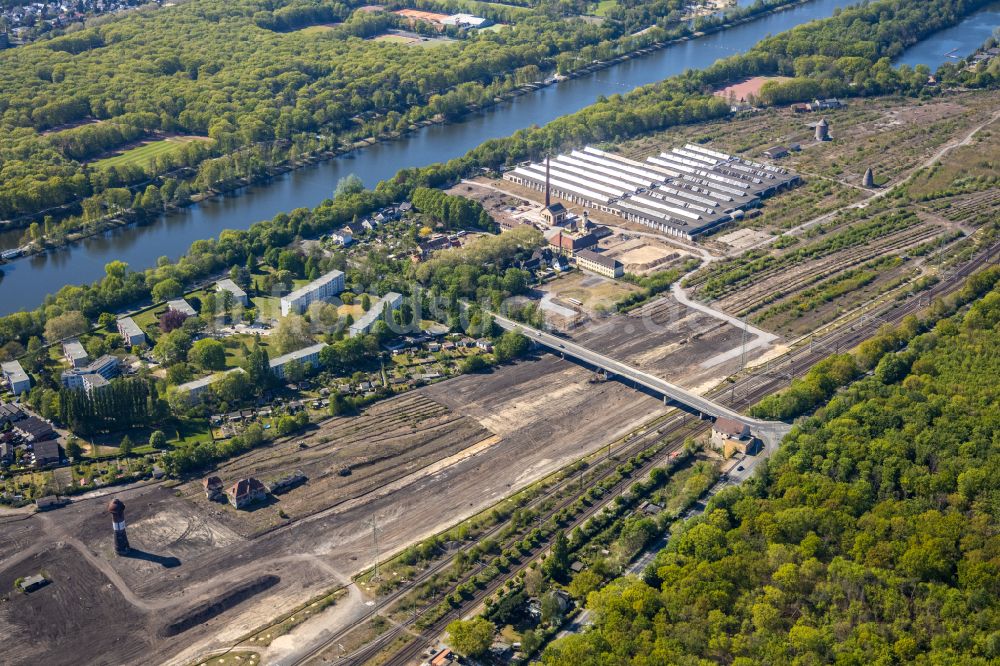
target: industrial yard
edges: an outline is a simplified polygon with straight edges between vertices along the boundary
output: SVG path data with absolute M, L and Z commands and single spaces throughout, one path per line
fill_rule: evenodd
M 55 513 L 5 523 L 0 536 L 0 575 L 11 580 L 33 573 L 43 564 L 54 580 L 30 599 L 43 610 L 65 595 L 66 575 L 78 584 L 102 588 L 110 603 L 53 628 L 52 653 L 25 652 L 14 664 L 40 658 L 58 665 L 58 645 L 75 644 L 74 658 L 99 656 L 114 663 L 144 660 L 163 663 L 179 644 L 160 635 L 164 628 L 237 586 L 270 574 L 281 580 L 179 634 L 190 648 L 174 664 L 237 639 L 271 617 L 342 582 L 372 563 L 371 517 L 378 517 L 382 552 L 393 552 L 501 499 L 507 494 L 567 464 L 664 411 L 661 403 L 614 382 L 592 384 L 590 371 L 548 355 L 483 375 L 466 376 L 379 404 L 366 427 L 391 426 L 385 415 L 416 407 L 429 412 L 423 420 L 398 417 L 400 431 L 424 429 L 423 446 L 411 434 L 400 435 L 399 446 L 412 445 L 399 469 L 390 458 L 380 470 L 327 481 L 312 470 L 341 464 L 337 450 L 365 447 L 350 429 L 336 430 L 336 418 L 311 436 L 312 441 L 330 432 L 329 448 L 299 449 L 297 439 L 215 471 L 225 477 L 245 465 L 261 471 L 267 459 L 299 451 L 318 460 L 287 460 L 288 467 L 317 474 L 275 503 L 239 515 L 230 507 L 208 503 L 197 480 L 171 490 L 159 484 L 116 493 L 126 505 L 130 543 L 143 557 L 115 557 L 106 497 L 80 501 Z M 0 623 L 6 635 L 29 644 L 34 627 L 9 604 L 0 610 Z M 89 637 L 121 616 L 136 626 L 136 641 L 107 643 Z M 25 552 L 42 553 L 58 540 L 68 544 L 73 566 L 66 568 L 46 555 L 25 558 Z M 608 407 L 589 422 L 585 433 L 576 428 L 577 414 L 595 401 Z M 434 449 L 435 433 L 452 432 L 454 445 Z M 291 516 L 286 525 L 276 527 L 278 509 Z M 243 535 L 264 531 L 253 539 Z M 284 464 L 268 463 L 277 471 Z
M 476 513 L 666 412 L 662 401 L 536 347 L 531 356 L 507 365 L 418 388 L 366 407 L 358 415 L 327 418 L 303 433 L 223 462 L 207 473 L 229 484 L 248 475 L 268 480 L 301 474 L 298 484 L 245 512 L 206 497 L 202 475 L 177 482 L 146 482 L 119 489 L 132 553 L 116 557 L 107 491 L 95 491 L 52 513 L 0 515 L 0 629 L 7 638 L 4 663 L 188 663 L 242 641 L 257 628 L 350 580 L 378 557 L 382 558 Z M 766 148 L 801 141 L 801 150 L 782 158 L 782 178 L 754 216 L 705 217 L 698 233 L 674 233 L 628 217 L 627 206 L 607 199 L 603 210 L 556 195 L 586 234 L 595 219 L 611 229 L 591 246 L 622 264 L 627 273 L 641 278 L 675 270 L 679 278 L 632 309 L 616 307 L 644 284 L 572 270 L 551 271 L 531 292 L 556 334 L 700 394 L 867 301 L 901 297 L 926 280 L 948 274 L 948 254 L 998 208 L 976 152 L 996 151 L 995 132 L 974 133 L 998 118 L 988 96 L 967 94 L 955 101 L 857 101 L 829 113 L 832 141 L 807 143 L 817 119 L 779 108 L 722 123 L 708 123 L 618 146 L 619 158 L 602 149 L 582 149 L 568 157 L 604 169 L 674 169 L 695 155 L 749 167 L 738 154 L 760 166 Z M 452 191 L 477 198 L 502 222 L 547 226 L 537 178 L 546 165 L 536 162 L 518 181 L 480 179 Z M 261 644 L 262 664 L 293 654 L 297 639 L 358 616 L 368 598 L 353 586 L 322 621 L 308 620 L 289 639 Z M 643 191 L 623 192 L 624 200 L 645 200 L 664 225 L 698 202 L 667 182 L 682 170 Z M 920 165 L 942 164 L 912 182 L 927 201 L 905 212 L 885 192 Z M 980 184 L 953 192 L 935 178 L 942 170 Z M 28 594 L 15 590 L 15 582 L 41 573 L 49 584 Z M 569 160 L 553 159 L 548 168 L 575 188 Z M 874 165 L 876 184 L 862 188 L 863 166 Z M 699 268 L 680 274 L 691 258 L 703 261 Z M 784 192 L 800 173 L 805 184 Z

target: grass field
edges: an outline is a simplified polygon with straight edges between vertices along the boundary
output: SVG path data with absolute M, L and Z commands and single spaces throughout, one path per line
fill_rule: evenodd
M 318 25 L 308 26 L 297 31 L 294 31 L 300 34 L 317 34 L 332 31 L 337 24 L 320 24 Z
M 91 162 L 93 166 L 100 168 L 129 165 L 135 165 L 146 168 L 154 157 L 173 152 L 183 145 L 195 141 L 210 141 L 204 137 L 188 136 L 181 136 L 158 140 L 145 142 L 133 148 L 123 151 L 118 154 Z
M 618 5 L 617 0 L 600 0 L 597 4 L 596 8 L 593 13 L 593 15 L 602 17 L 607 15 L 609 11 L 613 9 Z
M 640 290 L 640 288 L 630 284 L 593 275 L 589 273 L 580 272 L 564 276 L 552 281 L 545 286 L 545 291 L 552 293 L 554 297 L 564 300 L 570 299 L 579 300 L 588 311 L 609 310 L 613 308 L 616 303 L 627 295 Z

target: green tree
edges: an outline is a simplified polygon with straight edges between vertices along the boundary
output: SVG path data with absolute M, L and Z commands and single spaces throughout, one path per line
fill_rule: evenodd
M 71 337 L 78 336 L 86 332 L 89 328 L 89 323 L 83 313 L 76 311 L 72 311 L 50 318 L 45 325 L 45 335 L 46 339 L 52 342 Z
M 258 343 L 254 347 L 247 358 L 245 369 L 248 374 L 248 379 L 250 384 L 258 394 L 268 389 L 273 383 L 275 378 L 270 368 L 269 356 L 267 350 Z
M 526 354 L 530 346 L 530 343 L 527 337 L 516 331 L 506 331 L 497 342 L 494 348 L 494 353 L 498 362 L 505 362 L 517 358 Z
M 562 583 L 566 582 L 571 562 L 570 561 L 569 544 L 564 532 L 561 530 L 556 533 L 548 556 L 543 563 L 543 571 L 547 576 L 556 581 Z
M 188 351 L 191 347 L 192 343 L 190 335 L 182 329 L 177 329 L 161 336 L 154 347 L 153 354 L 158 360 L 165 364 L 172 364 L 186 359 Z
M 490 649 L 495 633 L 495 625 L 480 616 L 468 621 L 456 620 L 448 624 L 447 629 L 451 646 L 459 653 L 471 657 L 478 657 L 483 655 Z
M 188 361 L 197 365 L 206 370 L 223 370 L 226 366 L 226 361 L 225 348 L 222 342 L 211 338 L 204 338 L 193 343 L 187 355 Z
M 308 346 L 314 342 L 308 322 L 301 316 L 291 314 L 281 318 L 269 337 L 270 344 L 282 355 Z
M 100 328 L 110 332 L 115 332 L 117 329 L 117 319 L 114 314 L 107 312 L 102 312 L 98 319 L 98 324 Z
M 127 456 L 131 455 L 134 449 L 134 445 L 132 441 L 128 435 L 126 435 L 121 439 L 118 450 L 120 456 Z
M 166 437 L 164 431 L 156 430 L 150 434 L 149 441 L 149 445 L 154 449 L 160 450 L 165 448 L 167 443 Z
M 334 199 L 362 192 L 364 188 L 363 182 L 357 175 L 353 173 L 339 179 L 334 190 Z
M 83 450 L 78 438 L 71 435 L 66 439 L 65 451 L 66 455 L 70 460 L 75 462 L 79 460 L 83 457 Z
M 159 302 L 175 298 L 179 296 L 183 293 L 183 288 L 179 281 L 173 278 L 167 278 L 155 284 L 152 288 L 151 293 L 154 301 Z

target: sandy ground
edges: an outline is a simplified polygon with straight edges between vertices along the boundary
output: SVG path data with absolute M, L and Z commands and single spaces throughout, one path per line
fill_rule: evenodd
M 25 639 L 25 648 L 5 653 L 4 664 L 109 663 L 189 663 L 209 650 L 225 648 L 261 624 L 332 587 L 370 565 L 373 558 L 370 519 L 376 516 L 383 556 L 453 524 L 663 412 L 662 403 L 617 383 L 589 384 L 590 371 L 547 354 L 486 374 L 462 377 L 416 391 L 421 401 L 443 406 L 452 419 L 473 424 L 464 453 L 452 456 L 446 464 L 429 464 L 424 474 L 401 469 L 398 480 L 370 493 L 317 512 L 254 537 L 246 536 L 186 485 L 174 491 L 159 484 L 121 492 L 135 558 L 115 557 L 106 497 L 80 501 L 52 513 L 5 520 L 0 535 L 0 578 L 9 592 L 16 578 L 46 570 L 54 583 L 32 595 L 6 592 L 13 601 L 0 607 L 0 632 Z M 280 583 L 171 639 L 158 634 L 163 626 L 239 584 L 265 574 L 280 576 Z M 326 631 L 337 618 L 349 622 L 359 602 L 355 595 L 300 627 L 304 644 Z M 36 641 L 35 621 L 44 615 L 58 618 L 46 626 L 46 641 Z M 284 639 L 273 649 L 284 656 L 292 639 Z M 482 433 L 497 435 L 484 444 Z M 91 605 L 81 612 L 83 598 Z

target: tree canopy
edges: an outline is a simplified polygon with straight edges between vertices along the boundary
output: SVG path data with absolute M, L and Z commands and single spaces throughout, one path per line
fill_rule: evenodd
M 1000 290 L 993 289 L 964 313 L 942 321 L 901 350 L 883 357 L 883 370 L 852 384 L 792 431 L 760 476 L 748 484 L 723 491 L 710 502 L 703 516 L 684 525 L 659 555 L 645 580 L 625 577 L 590 595 L 587 603 L 596 620 L 594 630 L 558 641 L 545 651 L 543 662 L 553 666 L 688 663 L 775 664 L 989 664 L 998 658 L 1000 532 L 998 527 L 1000 393 L 995 380 L 1000 370 Z

